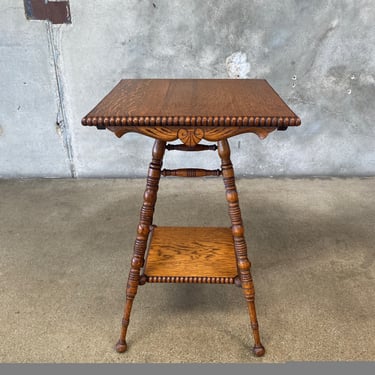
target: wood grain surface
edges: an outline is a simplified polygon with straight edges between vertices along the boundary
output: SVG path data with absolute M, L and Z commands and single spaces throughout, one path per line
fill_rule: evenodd
M 238 274 L 237 270 L 232 233 L 230 228 L 194 227 L 156 227 L 153 232 L 144 272 L 148 277 L 158 276 L 201 277 L 233 278 Z
M 276 127 L 284 129 L 289 126 L 296 126 L 301 123 L 300 119 L 286 104 L 268 83 L 266 80 L 258 79 L 125 79 L 120 81 L 108 95 L 88 114 L 82 120 L 82 124 L 100 127 L 119 126 L 211 126 L 230 127 L 237 126 Z

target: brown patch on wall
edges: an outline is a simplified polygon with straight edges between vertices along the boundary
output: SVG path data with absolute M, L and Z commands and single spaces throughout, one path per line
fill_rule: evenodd
M 24 0 L 25 13 L 28 20 L 47 20 L 55 24 L 71 23 L 71 19 L 69 1 L 57 1 L 35 0 Z

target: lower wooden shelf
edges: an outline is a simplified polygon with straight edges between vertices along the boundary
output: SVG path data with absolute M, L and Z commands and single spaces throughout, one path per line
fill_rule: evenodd
M 235 279 L 238 275 L 232 233 L 230 228 L 214 227 L 155 227 L 152 232 L 148 251 L 145 262 L 143 280 L 150 282 L 178 282 L 201 283 L 218 283 L 231 284 L 235 283 Z

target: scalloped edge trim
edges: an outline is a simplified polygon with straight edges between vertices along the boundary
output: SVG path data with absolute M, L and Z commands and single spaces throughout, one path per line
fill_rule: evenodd
M 299 126 L 302 120 L 298 117 L 276 117 L 246 116 L 242 117 L 234 116 L 192 116 L 150 116 L 106 117 L 90 117 L 86 116 L 81 121 L 82 125 L 89 126 L 162 126 L 261 126 L 278 127 Z

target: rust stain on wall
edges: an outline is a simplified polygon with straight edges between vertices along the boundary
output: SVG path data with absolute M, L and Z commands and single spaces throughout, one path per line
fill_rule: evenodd
M 47 20 L 54 24 L 71 23 L 71 17 L 70 10 L 69 1 L 57 1 L 35 0 L 24 0 L 25 13 L 28 20 Z

